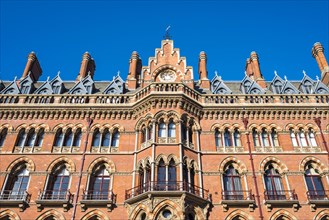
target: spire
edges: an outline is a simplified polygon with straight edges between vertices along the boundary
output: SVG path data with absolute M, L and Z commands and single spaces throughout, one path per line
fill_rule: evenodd
M 165 31 L 165 35 L 162 37 L 166 40 L 171 40 L 172 37 L 171 36 L 169 33 L 169 29 L 171 28 L 170 24 L 166 29 Z

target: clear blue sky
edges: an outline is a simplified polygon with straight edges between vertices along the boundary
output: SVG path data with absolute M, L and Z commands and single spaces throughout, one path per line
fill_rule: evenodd
M 79 72 L 81 57 L 85 51 L 89 51 L 95 60 L 97 66 L 94 79 L 108 81 L 120 70 L 122 78 L 126 79 L 130 54 L 135 50 L 139 52 L 143 65 L 147 65 L 148 57 L 154 56 L 155 48 L 159 48 L 167 25 L 171 26 L 171 34 L 176 47 L 180 48 L 181 56 L 186 56 L 188 65 L 193 66 L 196 80 L 199 51 L 205 51 L 208 56 L 208 71 L 211 80 L 216 69 L 224 80 L 242 80 L 244 76 L 245 61 L 249 56 L 251 51 L 256 51 L 260 57 L 261 70 L 266 80 L 272 80 L 275 69 L 282 78 L 285 74 L 289 80 L 300 80 L 304 69 L 314 80 L 316 75 L 321 76 L 315 59 L 311 55 L 311 48 L 315 42 L 321 42 L 325 49 L 325 54 L 328 61 L 329 23 L 329 9 L 328 0 L 264 1 L 259 0 L 249 1 L 236 0 L 228 1 L 175 1 L 171 0 L 161 1 L 90 1 L 66 1 L 62 0 L 36 1 L 1 0 L 1 29 L 0 80 L 13 80 L 15 76 L 20 77 L 24 69 L 29 51 L 35 51 L 43 69 L 41 80 L 46 80 L 48 75 L 52 79 L 60 69 L 62 80 L 74 80 Z

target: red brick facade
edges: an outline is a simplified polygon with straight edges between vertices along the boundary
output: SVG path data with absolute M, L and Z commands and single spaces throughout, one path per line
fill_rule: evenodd
M 208 78 L 206 53 L 200 52 L 198 72 L 200 80 L 194 81 L 192 67 L 187 66 L 186 57 L 181 57 L 179 49 L 174 48 L 173 40 L 162 40 L 161 48 L 156 49 L 154 57 L 149 58 L 147 66 L 142 66 L 137 51 L 131 56 L 128 76 L 121 94 L 110 93 L 104 94 L 104 82 L 94 82 L 94 91 L 86 94 L 70 93 L 70 86 L 64 82 L 65 89 L 59 94 L 47 94 L 37 93 L 23 94 L 7 93 L 9 87 L 23 89 L 24 79 L 32 74 L 36 89 L 47 85 L 36 82 L 42 71 L 36 56 L 30 56 L 20 82 L 14 81 L 15 85 L 5 82 L 0 97 L 0 177 L 0 219 L 36 219 L 40 220 L 61 219 L 81 219 L 85 220 L 104 219 L 226 219 L 230 220 L 245 219 L 309 219 L 320 220 L 329 219 L 329 156 L 328 152 L 329 134 L 329 93 L 277 94 L 271 91 L 270 82 L 265 80 L 261 73 L 257 55 L 254 51 L 247 60 L 246 74 L 260 90 L 265 88 L 264 93 L 247 94 L 239 89 L 241 83 L 226 83 L 233 92 L 224 94 L 213 94 L 215 81 Z M 95 63 L 87 51 L 83 56 L 80 72 L 74 85 L 78 88 L 83 80 L 94 75 Z M 312 51 L 322 73 L 322 91 L 326 91 L 328 83 L 328 67 L 320 44 L 316 44 Z

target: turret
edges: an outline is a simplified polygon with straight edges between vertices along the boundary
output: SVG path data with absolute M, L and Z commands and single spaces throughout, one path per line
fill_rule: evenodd
M 312 55 L 316 60 L 318 64 L 319 68 L 321 72 L 321 80 L 325 85 L 329 85 L 329 68 L 328 64 L 324 55 L 324 49 L 320 42 L 316 42 L 318 43 L 315 43 L 312 49 Z
M 37 81 L 42 74 L 42 70 L 38 60 L 35 53 L 32 51 L 33 52 L 29 53 L 27 62 L 23 73 L 21 79 L 25 78 L 30 72 L 31 79 L 35 82 Z

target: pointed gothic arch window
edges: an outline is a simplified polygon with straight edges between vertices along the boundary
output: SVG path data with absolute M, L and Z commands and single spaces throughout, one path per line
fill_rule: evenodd
M 252 131 L 252 135 L 255 148 L 256 146 L 260 146 L 259 136 L 256 128 L 253 128 Z
M 310 143 L 312 147 L 316 147 L 317 146 L 317 142 L 316 141 L 314 132 L 312 128 L 310 128 L 309 127 L 308 132 L 307 136 L 308 134 L 309 143 Z
M 240 176 L 237 170 L 231 165 L 229 165 L 224 173 L 223 177 L 224 185 L 224 196 L 225 200 L 243 200 L 243 196 L 242 187 Z
M 304 83 L 304 89 L 306 94 L 310 94 L 314 93 L 313 88 L 313 83 L 308 80 L 305 80 Z
M 58 168 L 54 170 L 50 175 L 48 179 L 48 181 L 46 191 L 43 195 L 43 199 L 50 200 L 63 200 L 67 199 L 67 192 L 69 188 L 70 176 L 70 174 L 66 166 L 67 165 L 62 165 L 55 167 Z
M 290 133 L 290 136 L 292 143 L 293 146 L 296 147 L 298 146 L 298 144 L 297 140 L 296 135 L 292 128 L 289 129 Z
M 261 137 L 263 145 L 263 146 L 267 147 L 270 146 L 269 138 L 268 133 L 266 129 L 267 128 L 262 128 Z
M 308 144 L 304 130 L 301 128 L 298 130 L 298 136 L 299 142 L 302 147 L 304 147 L 308 146 Z
M 228 128 L 225 128 L 224 133 L 224 143 L 226 147 L 231 146 L 232 146 L 232 142 L 231 133 Z
M 44 128 L 42 128 L 38 131 L 37 135 L 34 145 L 35 146 L 39 147 L 42 146 L 43 141 L 44 137 Z
M 275 169 L 274 168 L 272 164 L 270 164 L 265 171 L 264 178 L 265 181 L 266 195 L 265 195 L 268 200 L 285 200 L 286 198 L 284 191 L 284 189 L 281 177 L 278 171 Z
M 168 170 L 168 190 L 175 190 L 176 188 L 177 175 L 176 174 L 176 167 L 174 159 L 171 159 L 169 163 Z
M 90 180 L 88 194 L 88 199 L 93 200 L 107 200 L 109 199 L 110 187 L 110 179 L 111 181 L 110 174 L 103 163 L 102 165 L 95 170 L 95 172 L 91 175 Z
M 221 134 L 219 130 L 218 129 L 217 127 L 215 130 L 215 143 L 216 147 L 221 147 L 222 146 L 221 141 Z
M 92 146 L 98 146 L 96 147 L 100 146 L 101 140 L 101 134 L 98 128 L 94 130 L 93 135 Z
M 280 94 L 282 90 L 283 86 L 283 84 L 280 80 L 276 80 L 274 83 L 275 92 L 276 94 Z
M 12 170 L 10 174 L 8 175 L 4 190 L 1 194 L 3 199 L 14 200 L 22 200 L 27 195 L 26 191 L 28 187 L 29 179 L 30 179 L 29 172 L 27 169 L 26 164 L 20 164 L 22 165 L 16 167 L 16 169 Z
M 166 167 L 164 162 L 162 158 L 161 158 L 158 165 L 157 180 L 158 184 L 157 182 L 158 188 L 160 190 L 165 190 L 166 180 Z
M 176 137 L 176 126 L 175 124 L 171 119 L 168 126 L 168 137 Z
M 235 127 L 233 135 L 234 141 L 234 146 L 237 146 L 235 147 L 240 146 L 241 146 L 240 137 L 240 133 L 237 127 L 236 129 Z
M 62 146 L 64 138 L 64 134 L 61 128 L 57 130 L 55 137 L 54 146 L 60 147 L 61 146 Z
M 0 133 L 0 148 L 3 147 L 5 141 L 8 131 L 8 129 L 7 128 L 3 128 L 1 132 Z
M 278 137 L 277 132 L 275 128 L 272 128 L 271 131 L 271 136 L 272 146 L 279 146 Z
M 27 135 L 26 140 L 24 146 L 33 147 L 34 143 L 36 139 L 37 134 L 36 133 L 34 128 L 33 128 L 31 129 L 30 129 Z
M 119 129 L 116 129 L 113 131 L 112 140 L 111 146 L 113 147 L 117 147 L 119 146 L 119 142 L 120 134 L 118 130 Z
M 77 130 L 74 135 L 73 144 L 73 146 L 80 146 L 80 144 L 82 136 L 81 128 L 77 129 Z
M 25 131 L 25 128 L 23 128 L 19 131 L 18 136 L 18 138 L 16 144 L 16 146 L 23 147 L 25 144 L 26 139 L 27 135 Z
M 158 137 L 166 137 L 166 124 L 162 121 L 164 120 L 161 120 L 158 127 Z
M 110 147 L 108 146 L 110 146 L 111 136 L 110 132 L 108 128 L 106 128 L 103 133 L 102 142 L 102 146 Z
M 316 200 L 320 199 L 321 200 L 326 199 L 326 196 L 322 182 L 321 177 L 319 174 L 319 172 L 315 169 L 313 167 L 310 163 L 307 167 L 307 168 L 305 171 L 305 179 L 308 191 L 307 193 L 310 200 L 311 199 Z

